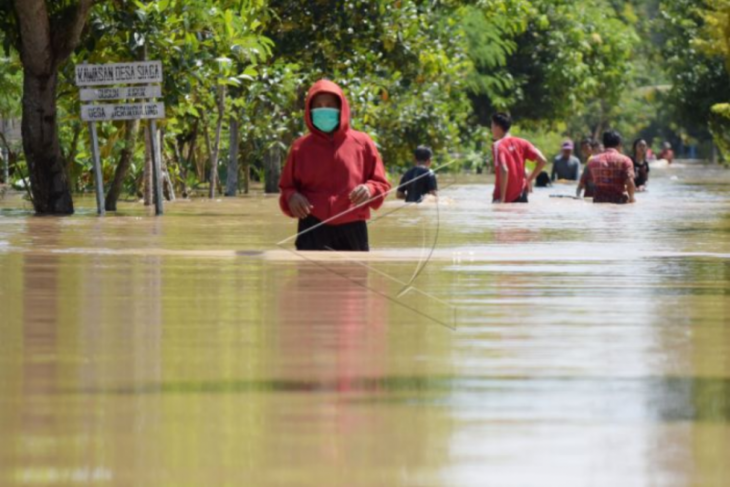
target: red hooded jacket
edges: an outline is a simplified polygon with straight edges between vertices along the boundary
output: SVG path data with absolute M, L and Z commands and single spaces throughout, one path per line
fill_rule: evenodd
M 383 194 L 389 191 L 391 186 L 386 178 L 383 163 L 374 143 L 368 135 L 350 128 L 350 106 L 340 87 L 331 81 L 320 80 L 310 89 L 306 101 L 305 120 L 310 133 L 297 140 L 292 146 L 280 180 L 280 207 L 286 215 L 293 217 L 288 205 L 289 198 L 297 191 L 305 196 L 313 207 L 311 215 L 323 222 L 336 217 L 327 224 L 336 225 L 370 219 L 370 209 L 378 209 L 384 201 Z M 311 119 L 311 103 L 314 97 L 321 93 L 331 93 L 341 100 L 340 125 L 333 134 L 327 134 L 315 128 Z M 369 204 L 348 212 L 353 206 L 348 195 L 360 184 L 366 184 L 369 188 L 372 200 Z

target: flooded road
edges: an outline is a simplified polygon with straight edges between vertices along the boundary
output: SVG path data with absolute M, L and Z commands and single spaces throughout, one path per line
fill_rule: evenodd
M 148 217 L 138 204 L 122 204 L 121 216 L 94 217 L 92 199 L 81 200 L 79 216 L 64 219 L 31 217 L 13 197 L 0 202 L 0 485 L 230 486 L 727 486 L 730 478 L 730 172 L 700 165 L 653 171 L 649 190 L 632 206 L 607 206 L 549 196 L 574 193 L 573 185 L 536 190 L 529 205 L 491 206 L 486 178 L 441 179 L 442 203 L 406 207 L 388 200 L 370 226 L 371 254 L 299 255 L 279 243 L 294 234 L 295 222 L 280 216 L 275 196 L 209 202 L 205 200 L 168 204 L 164 218 Z

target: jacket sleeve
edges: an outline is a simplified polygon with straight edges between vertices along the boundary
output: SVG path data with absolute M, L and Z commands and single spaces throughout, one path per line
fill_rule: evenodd
M 288 202 L 292 195 L 298 191 L 295 178 L 295 157 L 296 151 L 294 147 L 291 148 L 279 182 L 280 195 L 279 202 L 282 212 L 286 215 L 293 218 L 294 216 L 289 209 Z
M 370 167 L 370 172 L 365 183 L 368 187 L 372 198 L 374 198 L 369 205 L 372 209 L 376 210 L 381 207 L 385 199 L 384 195 L 391 189 L 391 184 L 387 181 L 383 162 L 374 143 L 370 140 L 368 144 L 368 154 L 365 155 L 369 159 L 366 167 Z

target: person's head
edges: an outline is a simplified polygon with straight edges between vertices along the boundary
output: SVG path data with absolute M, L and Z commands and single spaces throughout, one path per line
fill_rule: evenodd
M 637 158 L 645 158 L 647 153 L 648 145 L 645 139 L 639 138 L 634 141 L 633 146 L 633 155 Z
M 311 104 L 311 109 L 313 110 L 319 108 L 328 108 L 341 109 L 341 104 L 340 99 L 337 95 L 330 93 L 323 92 L 318 94 L 312 99 Z
M 600 141 L 596 140 L 592 140 L 591 143 L 591 149 L 592 155 L 600 154 L 604 151 L 604 147 L 602 143 Z
M 430 166 L 433 154 L 431 149 L 426 146 L 419 146 L 414 152 L 415 160 L 418 165 Z
M 574 146 L 573 142 L 571 140 L 567 140 L 565 141 L 564 141 L 561 147 L 561 152 L 563 157 L 565 158 L 569 158 L 573 155 Z
M 592 146 L 593 139 L 586 137 L 581 141 L 580 146 L 581 154 L 584 158 L 588 157 L 593 154 L 592 153 L 591 144 Z
M 332 93 L 322 92 L 314 96 L 311 101 L 310 106 L 312 122 L 315 127 L 323 132 L 328 133 L 334 132 L 340 126 L 341 101 L 340 97 Z
M 665 141 L 662 146 L 664 150 L 671 150 L 672 148 L 671 142 Z
M 509 131 L 512 125 L 512 119 L 509 114 L 500 112 L 493 115 L 491 119 L 491 128 L 494 139 L 498 140 L 504 137 Z
M 606 130 L 603 135 L 603 144 L 606 149 L 619 149 L 622 145 L 622 137 L 617 131 L 613 130 Z

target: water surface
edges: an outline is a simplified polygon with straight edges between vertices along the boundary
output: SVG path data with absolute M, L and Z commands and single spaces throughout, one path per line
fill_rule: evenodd
M 280 215 L 275 196 L 170 203 L 163 218 L 153 218 L 139 204 L 123 203 L 119 216 L 95 217 L 91 198 L 79 201 L 81 212 L 72 218 L 34 218 L 14 196 L 0 202 L 0 485 L 301 486 L 643 486 L 726 486 L 730 478 L 730 172 L 704 165 L 654 170 L 649 191 L 633 206 L 615 207 L 548 196 L 573 193 L 572 185 L 537 191 L 528 205 L 493 207 L 487 178 L 442 178 L 442 203 L 407 207 L 389 200 L 370 224 L 371 254 L 297 255 L 290 245 L 276 245 L 292 235 L 296 224 Z

